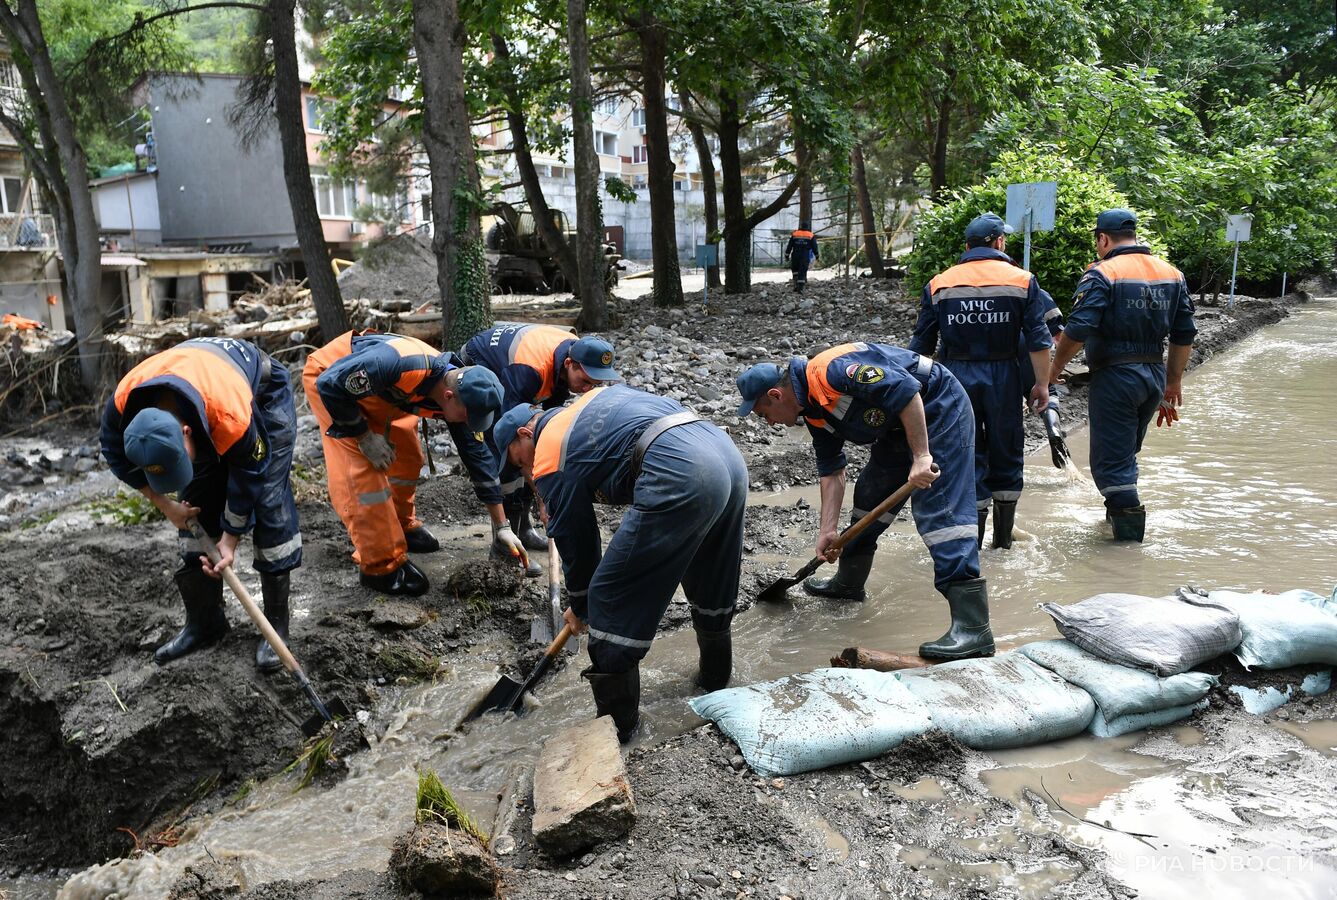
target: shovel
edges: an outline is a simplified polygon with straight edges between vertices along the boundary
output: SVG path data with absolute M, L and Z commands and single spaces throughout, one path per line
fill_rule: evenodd
M 562 622 L 562 616 L 560 596 L 560 560 L 554 539 L 548 538 L 548 566 L 549 570 L 548 591 L 549 615 L 537 617 L 531 621 L 531 629 L 530 640 L 537 643 L 549 643 L 560 629 Z
M 831 545 L 831 549 L 841 549 L 879 518 L 884 515 L 891 509 L 905 501 L 914 489 L 912 485 L 907 482 L 875 508 L 859 520 L 842 531 Z M 791 577 L 778 579 L 765 588 L 757 595 L 756 600 L 760 602 L 776 603 L 786 601 L 788 589 L 798 584 L 811 575 L 827 560 L 821 556 L 816 556 Z M 935 463 L 932 470 L 939 471 Z
M 513 711 L 520 715 L 524 712 L 523 698 L 526 692 L 530 692 L 551 666 L 573 633 L 569 624 L 565 625 L 547 648 L 543 657 L 523 683 L 517 681 L 509 675 L 503 675 L 492 689 L 464 718 L 461 722 L 469 722 L 489 712 L 506 712 Z
M 302 669 L 249 593 L 231 566 L 223 569 L 222 576 L 254 624 L 273 649 L 318 714 L 309 718 L 300 726 L 307 737 L 315 736 L 326 723 L 335 723 L 335 716 L 346 717 L 352 714 L 344 701 L 337 696 L 327 705 L 321 701 Z M 194 538 L 199 541 L 211 563 L 216 565 L 221 557 L 213 538 L 209 537 L 197 521 L 192 519 L 189 523 L 189 529 Z

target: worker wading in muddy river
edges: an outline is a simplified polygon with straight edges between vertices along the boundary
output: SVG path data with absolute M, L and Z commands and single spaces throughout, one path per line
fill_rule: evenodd
M 249 342 L 228 338 L 202 338 L 187 341 L 142 361 L 121 380 L 103 412 L 101 446 L 113 474 L 151 499 L 181 534 L 183 565 L 174 575 L 186 612 L 185 625 L 177 635 L 154 652 L 160 665 L 217 642 L 228 631 L 220 570 L 232 564 L 239 538 L 254 530 L 254 568 L 260 573 L 265 616 L 284 640 L 288 637 L 290 572 L 301 564 L 302 546 L 297 513 L 289 479 L 296 433 L 294 404 L 287 369 Z M 210 564 L 186 526 L 193 517 L 217 543 L 222 558 L 216 567 Z M 259 641 L 256 664 L 267 671 L 280 668 L 280 660 L 266 641 Z
M 980 577 L 974 470 L 975 424 L 968 395 L 950 370 L 925 356 L 888 344 L 848 343 L 823 351 L 811 359 L 793 358 L 784 366 L 766 362 L 750 368 L 736 379 L 743 401 L 737 415 L 757 414 L 771 424 L 796 425 L 805 421 L 812 436 L 821 490 L 821 524 L 816 554 L 840 562 L 835 577 L 808 579 L 803 586 L 809 594 L 830 599 L 863 601 L 877 541 L 902 507 L 894 508 L 839 550 L 833 550 L 845 488 L 845 441 L 872 445 L 869 461 L 856 482 L 852 517 L 855 522 L 908 481 L 917 489 L 911 504 L 915 524 L 933 559 L 936 587 L 948 599 L 952 625 L 940 639 L 919 646 L 921 657 L 956 659 L 994 654 L 985 579 Z
M 441 545 L 416 517 L 415 496 L 424 457 L 416 429 L 421 416 L 445 420 L 480 500 L 487 506 L 492 520 L 494 544 L 527 566 L 528 560 L 522 544 L 505 521 L 492 454 L 483 440 L 502 403 L 502 388 L 495 375 L 481 366 L 463 367 L 455 354 L 441 352 L 416 339 L 390 334 L 348 332 L 309 356 L 303 372 L 304 390 L 321 428 L 331 502 L 350 534 L 362 585 L 383 593 L 418 596 L 428 591 L 428 577 L 408 559 L 408 554 L 439 551 Z
M 580 339 L 565 329 L 539 324 L 498 323 L 494 327 L 480 332 L 466 343 L 460 354 L 465 365 L 481 365 L 496 374 L 503 388 L 503 412 L 520 405 L 539 404 L 546 410 L 563 406 L 573 394 L 584 394 L 602 382 L 620 381 L 621 377 L 612 367 L 614 352 L 611 343 L 590 335 Z M 519 470 L 500 457 L 493 463 L 499 472 L 504 509 L 510 525 L 529 551 L 546 550 L 546 540 L 531 523 L 530 510 L 534 495 Z M 541 573 L 537 561 L 531 559 L 527 573 L 534 577 Z M 493 442 L 489 431 L 488 442 Z
M 581 674 L 590 682 L 598 716 L 611 715 L 621 740 L 627 741 L 639 722 L 639 664 L 651 646 L 657 627 L 680 583 L 689 603 L 700 653 L 697 683 L 709 692 L 725 687 L 732 673 L 731 626 L 739 584 L 748 478 L 743 458 L 727 434 L 671 400 L 619 385 L 595 388 L 566 408 L 549 411 L 520 405 L 505 413 L 495 428 L 496 448 L 529 477 L 546 509 L 548 531 L 560 549 L 570 602 L 566 621 L 580 632 L 588 626 L 591 666 Z M 631 504 L 604 553 L 594 507 L 596 503 Z

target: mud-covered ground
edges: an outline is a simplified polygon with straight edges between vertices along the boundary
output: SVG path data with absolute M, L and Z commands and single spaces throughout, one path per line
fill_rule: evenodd
M 172 841 L 188 815 L 217 808 L 296 758 L 304 742 L 298 725 L 311 711 L 285 675 L 261 676 L 253 666 L 255 631 L 230 601 L 233 630 L 220 646 L 159 669 L 151 650 L 174 633 L 182 616 L 170 573 L 176 566 L 176 537 L 161 519 L 140 522 L 144 508 L 128 502 L 95 456 L 95 428 L 66 425 L 0 441 L 0 581 L 0 759 L 0 873 L 76 867 Z M 983 758 L 944 741 L 912 743 L 885 759 L 772 784 L 730 764 L 735 751 L 709 727 L 630 754 L 629 769 L 643 814 L 631 837 L 573 862 L 546 860 L 528 842 L 527 810 L 520 808 L 512 828 L 517 850 L 504 859 L 508 896 L 794 896 L 959 895 L 920 869 L 909 846 L 966 866 L 982 854 L 1022 869 L 1039 860 L 1057 859 L 1073 892 L 1085 896 L 1125 896 L 1093 852 L 1051 829 L 1021 829 L 1013 847 L 978 850 L 977 835 L 1054 815 L 988 796 L 977 777 Z M 379 598 L 359 587 L 344 529 L 323 500 L 318 437 L 309 418 L 303 424 L 297 476 L 306 559 L 294 582 L 294 651 L 323 695 L 343 697 L 354 710 L 373 710 L 384 686 L 425 678 L 465 649 L 483 649 L 505 667 L 527 667 L 540 650 L 529 642 L 529 620 L 543 609 L 543 585 L 485 563 L 485 517 L 462 478 L 432 478 L 419 491 L 420 514 L 446 537 L 443 552 L 417 559 L 433 580 L 429 595 L 412 601 Z M 805 354 L 843 340 L 906 341 L 917 306 L 892 282 L 812 282 L 802 297 L 770 284 L 701 313 L 699 306 L 669 311 L 623 301 L 613 338 L 629 383 L 676 397 L 729 430 L 748 459 L 754 489 L 773 489 L 815 480 L 806 444 L 752 419 L 740 423 L 731 379 L 748 363 Z M 803 508 L 757 507 L 749 516 L 742 605 L 774 569 L 752 558 L 802 552 L 815 513 Z M 1284 302 L 1244 299 L 1231 312 L 1201 304 L 1195 364 L 1255 329 L 1287 315 Z M 334 882 L 252 888 L 256 897 L 398 896 L 379 873 L 352 873 Z M 1212 713 L 1226 737 L 1232 727 L 1257 728 L 1222 695 Z M 1084 387 L 1079 373 L 1064 404 L 1064 419 L 1075 424 L 1085 417 Z M 946 797 L 927 801 L 905 790 L 925 774 L 938 778 Z M 443 473 L 454 464 L 446 437 L 433 439 Z M 686 605 L 674 604 L 663 628 L 685 624 Z M 1331 717 L 1331 701 L 1313 701 L 1314 716 Z M 964 803 L 974 811 L 964 820 L 949 811 Z M 1043 442 L 1042 429 L 1031 423 L 1032 447 Z M 243 565 L 244 579 L 258 592 L 257 578 Z

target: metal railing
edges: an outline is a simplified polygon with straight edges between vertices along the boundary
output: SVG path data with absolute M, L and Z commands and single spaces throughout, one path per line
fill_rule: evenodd
M 0 252 L 51 249 L 56 246 L 56 237 L 53 217 L 47 214 L 27 213 L 0 214 Z

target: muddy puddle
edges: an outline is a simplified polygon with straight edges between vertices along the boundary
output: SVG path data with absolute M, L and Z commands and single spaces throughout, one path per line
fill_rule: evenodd
M 1337 431 L 1332 427 L 1337 365 L 1337 301 L 1317 301 L 1215 358 L 1186 379 L 1183 421 L 1174 430 L 1150 430 L 1139 484 L 1149 512 L 1145 545 L 1113 545 L 1104 529 L 1101 501 L 1093 486 L 1051 467 L 1047 450 L 1030 458 L 1017 524 L 1027 534 L 1012 550 L 984 552 L 996 636 L 1002 647 L 1057 636 L 1051 621 L 1034 607 L 1044 601 L 1071 602 L 1105 590 L 1160 594 L 1188 581 L 1214 587 L 1329 590 L 1337 580 Z M 1337 751 L 1337 729 L 1331 721 L 1231 725 L 1239 733 L 1206 750 L 1200 733 L 1188 726 L 1110 740 L 1079 739 L 990 755 L 996 766 L 981 777 L 991 793 L 1022 810 L 1013 829 L 1056 828 L 1072 841 L 1108 851 L 1112 875 L 1149 897 L 1178 896 L 1191 886 L 1221 897 L 1283 896 L 1335 897 L 1337 828 L 1322 763 Z M 352 868 L 384 869 L 391 843 L 411 816 L 416 766 L 434 769 L 481 822 L 502 829 L 498 811 L 512 809 L 508 794 L 547 736 L 591 714 L 588 690 L 571 664 L 544 685 L 538 709 L 519 719 L 485 720 L 457 733 L 459 718 L 497 679 L 495 667 L 481 653 L 452 660 L 453 669 L 430 685 L 404 689 L 379 709 L 371 731 L 382 735 L 371 749 L 351 758 L 351 775 L 334 787 L 294 791 L 291 776 L 261 784 L 225 811 L 193 821 L 177 847 L 79 873 L 60 890 L 61 898 L 160 898 L 186 865 L 209 858 L 230 862 L 250 886 L 272 880 L 324 878 Z M 903 520 L 883 537 L 867 603 L 843 605 L 814 601 L 795 591 L 792 604 L 751 609 L 735 622 L 736 685 L 821 667 L 844 646 L 859 645 L 907 653 L 945 628 L 947 609 L 932 587 L 931 563 L 911 525 Z M 683 703 L 696 665 L 691 629 L 658 638 L 644 666 L 641 746 L 651 746 L 700 722 Z M 948 885 L 981 879 L 1015 895 L 1041 897 L 1064 880 L 1063 863 L 1040 861 L 1025 875 L 943 862 L 922 848 L 903 846 L 901 856 Z M 945 816 L 971 813 L 933 780 L 902 788 L 908 798 L 942 803 Z M 767 504 L 817 503 L 815 487 L 753 497 Z M 1 884 L 14 898 L 55 896 L 56 882 Z M 1029 791 L 1059 809 L 1044 823 L 1027 798 Z M 842 836 L 818 822 L 833 855 L 848 852 Z M 1084 470 L 1088 444 L 1084 429 L 1068 440 Z M 996 832 L 978 837 L 980 850 L 1010 837 Z M 806 555 L 783 561 L 797 568 Z

